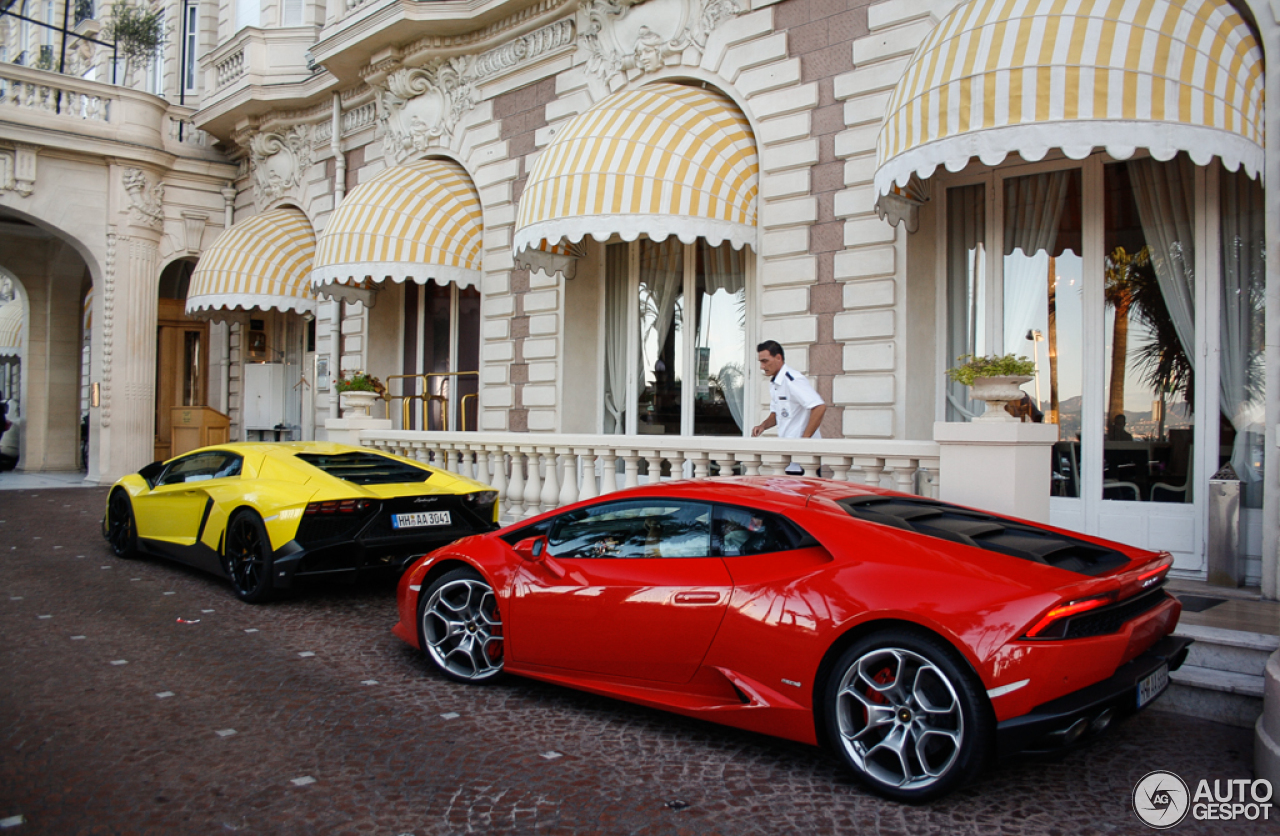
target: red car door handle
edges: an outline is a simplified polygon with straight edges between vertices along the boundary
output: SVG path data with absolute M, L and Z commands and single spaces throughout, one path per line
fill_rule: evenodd
M 716 592 L 683 592 L 675 594 L 674 602 L 678 604 L 714 604 L 719 602 L 720 598 L 720 594 Z

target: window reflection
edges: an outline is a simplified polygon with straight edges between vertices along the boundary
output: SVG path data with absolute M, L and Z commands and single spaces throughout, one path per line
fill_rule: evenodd
M 1192 415 L 1194 332 L 1194 169 L 1189 159 L 1182 155 L 1167 163 L 1147 159 L 1105 166 L 1104 294 L 1105 298 L 1104 351 L 1107 385 L 1104 426 L 1103 499 L 1127 501 L 1190 502 L 1193 453 Z
M 639 558 L 705 557 L 710 555 L 710 526 L 711 506 L 702 503 L 643 500 L 633 502 L 611 503 L 567 513 L 555 521 L 548 537 L 548 553 L 555 558 Z

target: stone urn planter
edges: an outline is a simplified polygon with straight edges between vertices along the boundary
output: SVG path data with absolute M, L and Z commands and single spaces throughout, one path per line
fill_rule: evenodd
M 1024 393 L 1019 387 L 1031 380 L 1032 376 L 1016 375 L 982 377 L 976 378 L 970 388 L 972 398 L 986 402 L 986 413 L 973 420 L 985 422 L 1018 422 L 1019 419 L 1005 410 L 1005 406 L 1009 403 L 1021 400 Z
M 371 417 L 371 408 L 373 404 L 381 396 L 376 392 L 371 391 L 349 390 L 340 393 L 340 402 L 343 418 L 366 417 Z

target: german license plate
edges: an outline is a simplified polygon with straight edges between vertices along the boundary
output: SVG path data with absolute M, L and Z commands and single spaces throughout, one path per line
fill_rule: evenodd
M 1137 708 L 1143 706 L 1162 693 L 1168 685 L 1169 681 L 1167 664 L 1162 664 L 1161 666 L 1138 683 L 1137 694 Z
M 431 526 L 451 525 L 450 511 L 432 511 L 430 512 L 422 512 L 393 515 L 393 528 L 398 529 Z

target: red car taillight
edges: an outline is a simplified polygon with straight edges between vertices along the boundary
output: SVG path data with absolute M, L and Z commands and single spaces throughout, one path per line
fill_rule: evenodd
M 1034 639 L 1044 639 L 1061 638 L 1065 636 L 1066 621 L 1073 616 L 1111 604 L 1115 599 L 1115 593 L 1106 594 L 1065 602 L 1052 608 L 1025 633 L 1025 638 Z
M 365 499 L 357 500 L 336 500 L 308 503 L 303 514 L 308 515 L 329 515 L 338 514 L 342 515 L 363 514 L 374 506 L 374 501 Z
M 1139 575 L 1138 580 L 1140 587 L 1144 589 L 1153 586 L 1161 581 L 1173 565 L 1173 559 L 1171 555 L 1165 555 L 1155 566 Z

